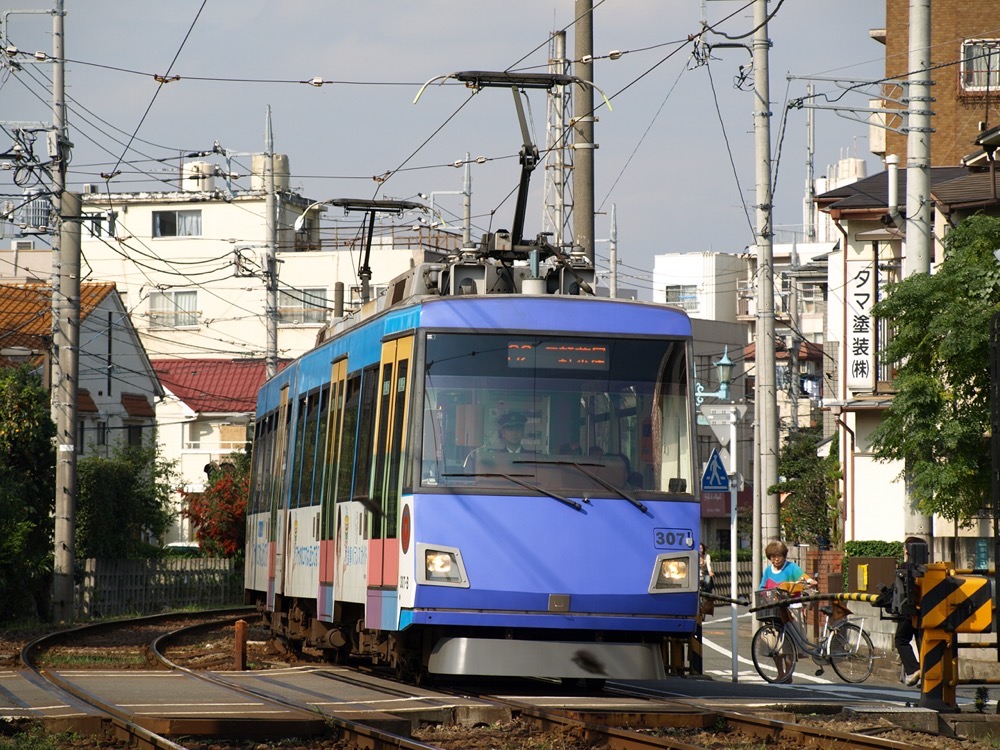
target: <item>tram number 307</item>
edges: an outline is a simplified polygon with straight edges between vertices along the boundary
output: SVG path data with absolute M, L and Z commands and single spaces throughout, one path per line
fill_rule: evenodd
M 687 529 L 678 529 L 658 528 L 654 530 L 654 546 L 659 549 L 689 549 L 693 548 L 693 534 L 691 530 Z

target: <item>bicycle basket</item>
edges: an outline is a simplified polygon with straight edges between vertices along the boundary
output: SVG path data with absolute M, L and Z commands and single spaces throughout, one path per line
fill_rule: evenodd
M 789 598 L 788 592 L 778 588 L 759 590 L 755 592 L 755 607 L 765 607 L 756 612 L 758 619 L 769 621 L 780 621 L 782 618 L 780 606 L 767 607 L 768 604 L 775 604 L 780 601 L 785 600 Z

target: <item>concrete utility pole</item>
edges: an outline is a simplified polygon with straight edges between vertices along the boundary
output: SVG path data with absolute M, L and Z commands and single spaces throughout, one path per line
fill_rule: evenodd
M 609 290 L 609 296 L 613 299 L 617 298 L 618 291 L 617 284 L 618 271 L 617 266 L 617 225 L 616 204 L 613 203 L 611 207 L 610 219 L 609 250 L 609 265 L 610 269 Z
M 907 116 L 906 250 L 903 265 L 904 278 L 916 273 L 929 273 L 931 258 L 930 141 L 932 130 L 930 123 L 932 98 L 929 78 L 931 29 L 930 24 L 930 0 L 910 0 L 909 16 L 908 93 Z
M 816 229 L 816 218 L 814 167 L 815 143 L 815 112 L 813 108 L 809 108 L 806 113 L 807 143 L 806 148 L 807 152 L 804 208 L 804 234 L 807 242 L 815 242 L 817 234 Z M 807 87 L 807 99 L 812 102 L 815 86 L 811 82 Z
M 65 112 L 64 19 L 64 0 L 56 0 L 53 15 L 53 53 L 52 104 L 53 126 L 51 134 L 57 143 L 66 136 Z M 50 359 L 50 408 L 53 422 L 59 422 L 58 384 L 61 379 L 58 352 L 55 348 L 62 304 L 59 292 L 60 270 L 60 232 L 58 228 L 52 235 L 52 266 L 50 280 L 52 291 L 52 301 L 51 330 L 53 349 Z M 65 185 L 67 168 L 65 160 L 59 159 L 52 171 L 51 214 L 58 222 L 61 215 L 61 203 Z
M 767 490 L 777 482 L 778 422 L 775 380 L 775 328 L 772 223 L 769 81 L 768 63 L 770 42 L 768 37 L 766 0 L 755 0 L 754 11 L 753 63 L 755 86 L 755 108 L 754 117 L 756 176 L 756 213 L 758 296 L 756 330 L 756 385 L 755 396 L 758 420 L 760 479 L 755 491 L 760 499 L 760 524 L 762 541 L 779 538 L 778 497 Z M 762 550 L 754 549 L 754 573 L 757 577 Z
M 76 492 L 78 357 L 80 305 L 80 200 L 78 195 L 66 192 L 66 177 L 69 147 L 65 114 L 64 53 L 64 10 L 62 0 L 57 0 L 53 14 L 53 125 L 48 146 L 50 158 L 54 160 L 52 202 L 58 225 L 53 235 L 52 314 L 51 400 L 52 414 L 56 427 L 56 467 L 53 590 L 53 622 L 72 623 L 74 616 L 74 571 Z
M 56 475 L 53 621 L 57 623 L 72 623 L 74 615 L 74 585 L 75 521 L 77 482 L 77 451 L 76 438 L 79 361 L 78 355 L 80 311 L 80 224 L 81 206 L 79 194 L 64 192 L 62 196 L 60 221 L 61 251 L 60 295 L 64 298 L 55 344 L 57 349 L 61 376 L 58 383 L 52 383 L 60 405 L 56 428 Z
M 266 323 L 267 333 L 265 365 L 267 379 L 273 377 L 277 372 L 277 321 L 278 317 L 277 288 L 277 264 L 276 260 L 277 230 L 275 209 L 274 151 L 271 117 L 271 108 L 267 105 L 266 112 L 264 173 L 266 242 Z
M 574 153 L 573 187 L 574 199 L 573 213 L 574 245 L 580 247 L 590 262 L 594 262 L 594 151 L 597 147 L 594 141 L 594 100 L 592 86 L 582 85 L 577 87 L 574 97 L 574 110 L 573 127 L 575 136 L 573 145 Z M 593 0 L 575 0 L 575 76 L 584 81 L 593 82 Z
M 800 385 L 798 352 L 801 340 L 800 335 L 799 304 L 799 280 L 797 275 L 799 263 L 796 241 L 793 237 L 791 256 L 791 267 L 789 275 L 789 314 L 791 330 L 788 343 L 789 367 L 788 391 L 791 408 L 790 415 L 790 430 L 793 434 L 799 431 L 799 399 Z
M 930 164 L 931 160 L 931 119 L 930 45 L 931 41 L 930 0 L 910 0 L 909 13 L 908 96 L 906 125 L 907 131 L 906 236 L 902 271 L 905 278 L 918 273 L 929 273 L 933 251 L 931 236 Z M 904 517 L 904 535 L 918 536 L 930 542 L 932 530 L 932 518 L 918 511 L 912 499 L 909 477 L 906 478 L 907 498 L 910 503 L 910 512 Z M 878 261 L 877 254 L 874 260 L 877 269 Z

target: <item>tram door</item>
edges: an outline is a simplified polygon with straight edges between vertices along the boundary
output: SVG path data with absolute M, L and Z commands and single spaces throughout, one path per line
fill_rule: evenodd
M 376 433 L 374 444 L 374 466 L 371 499 L 377 513 L 373 514 L 368 565 L 368 590 L 366 612 L 366 624 L 370 627 L 393 630 L 397 625 L 398 600 L 396 596 L 399 562 L 398 533 L 401 474 L 405 461 L 410 364 L 413 348 L 413 336 L 383 342 L 379 376 L 379 394 Z
M 334 617 L 333 605 L 335 585 L 340 583 L 335 580 L 336 564 L 336 512 L 338 468 L 341 457 L 341 440 L 347 381 L 347 357 L 342 357 L 332 364 L 329 414 L 324 455 L 320 529 L 318 618 L 330 622 Z
M 289 406 L 289 390 L 287 385 L 282 388 L 278 413 L 272 469 L 273 482 L 271 486 L 269 534 L 268 579 L 267 608 L 273 612 L 275 601 L 275 595 L 283 593 L 283 560 L 286 543 L 286 536 L 285 532 L 287 512 L 286 502 L 289 484 L 287 473 L 287 455 L 291 425 L 291 410 Z

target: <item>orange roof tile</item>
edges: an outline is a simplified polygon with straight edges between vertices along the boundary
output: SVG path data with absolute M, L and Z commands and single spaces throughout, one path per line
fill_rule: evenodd
M 146 396 L 142 394 L 126 393 L 121 394 L 121 403 L 130 417 L 137 418 L 155 418 L 155 411 Z
M 77 396 L 77 408 L 78 412 L 97 413 L 99 412 L 98 408 L 92 397 L 88 389 L 78 389 Z

